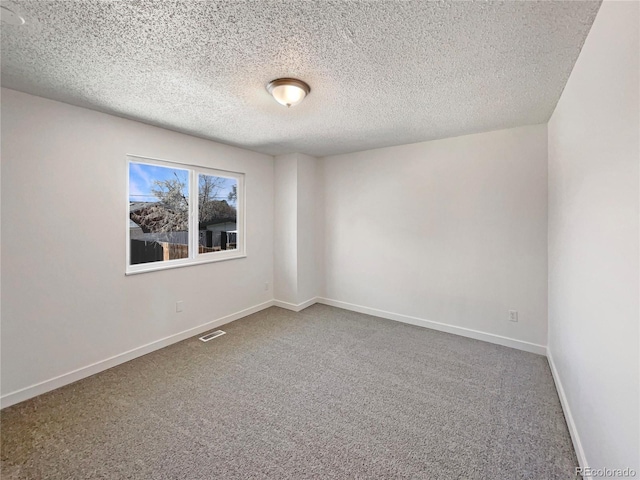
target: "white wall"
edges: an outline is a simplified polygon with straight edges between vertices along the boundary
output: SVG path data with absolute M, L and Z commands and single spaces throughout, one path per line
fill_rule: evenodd
M 292 308 L 316 298 L 321 281 L 318 266 L 319 262 L 318 257 L 321 241 L 320 221 L 316 217 L 318 205 L 318 159 L 307 155 L 296 153 L 275 157 L 275 241 L 274 248 L 275 270 L 275 280 L 274 295 L 280 306 Z
M 579 457 L 592 468 L 635 468 L 640 475 L 639 412 L 639 270 L 639 168 L 640 150 L 638 36 L 639 2 L 605 2 L 601 7 L 548 127 L 549 153 L 549 350 L 561 388 Z
M 322 160 L 324 211 L 324 256 L 325 282 L 323 295 L 332 300 L 375 309 L 405 316 L 412 320 L 426 320 L 487 333 L 495 337 L 478 337 L 504 343 L 497 335 L 537 345 L 533 350 L 543 352 L 547 334 L 547 142 L 545 124 L 328 157 Z M 519 311 L 519 323 L 507 319 L 510 308 Z M 458 328 L 455 333 L 470 334 Z
M 2 88 L 2 394 L 5 395 L 199 325 L 272 300 L 272 291 L 265 291 L 265 283 L 273 284 L 273 228 L 274 222 L 273 157 L 267 156 Z M 247 258 L 125 277 L 126 153 L 179 161 L 246 173 Z M 175 301 L 184 300 L 184 313 L 175 313 Z
M 304 154 L 298 154 L 298 200 L 297 204 L 298 228 L 298 279 L 299 283 L 298 296 L 298 304 L 315 298 L 319 293 L 319 285 L 323 282 L 320 277 L 318 251 L 322 244 L 321 234 L 319 229 L 321 220 L 317 217 L 318 191 L 318 159 Z
M 275 208 L 274 243 L 274 297 L 281 301 L 297 305 L 298 276 L 297 203 L 297 154 L 275 156 L 274 167 Z

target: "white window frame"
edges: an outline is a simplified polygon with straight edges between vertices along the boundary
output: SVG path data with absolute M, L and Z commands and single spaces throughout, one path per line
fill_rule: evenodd
M 126 265 L 125 275 L 129 275 L 229 260 L 246 257 L 245 189 L 245 177 L 244 173 L 230 171 L 174 161 L 170 161 L 132 154 L 128 154 L 126 161 Z M 189 206 L 189 254 L 187 258 L 131 265 L 130 210 L 129 196 L 130 192 L 130 163 L 139 163 L 179 169 L 188 170 Z M 223 250 L 218 252 L 198 253 L 199 248 L 198 213 L 198 178 L 199 174 L 231 178 L 237 181 L 238 196 L 236 203 L 237 216 L 236 221 L 236 250 Z

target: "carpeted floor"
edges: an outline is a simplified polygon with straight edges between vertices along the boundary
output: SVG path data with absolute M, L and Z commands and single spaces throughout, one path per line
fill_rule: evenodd
M 546 358 L 521 351 L 316 304 L 298 314 L 274 307 L 222 327 L 228 334 L 204 344 L 195 337 L 2 411 L 2 478 L 55 479 L 396 479 L 572 479 L 577 463 Z

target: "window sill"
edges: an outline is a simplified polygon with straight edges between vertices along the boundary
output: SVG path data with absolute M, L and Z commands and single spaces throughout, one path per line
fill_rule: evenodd
M 154 266 L 145 266 L 142 268 L 138 268 L 142 265 L 137 265 L 129 268 L 128 266 L 124 276 L 128 276 L 159 271 L 205 264 L 214 263 L 238 259 L 246 258 L 246 253 L 240 253 L 230 256 L 225 256 L 217 258 L 198 260 L 194 260 L 188 259 L 189 261 L 176 260 L 172 261 L 160 262 L 163 264 L 150 264 Z

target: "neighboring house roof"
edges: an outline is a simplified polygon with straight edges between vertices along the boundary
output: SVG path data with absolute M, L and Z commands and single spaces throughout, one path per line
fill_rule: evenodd
M 209 203 L 209 207 L 212 208 L 211 217 L 200 223 L 200 227 L 206 227 L 210 225 L 216 225 L 236 222 L 236 209 L 223 200 L 221 201 L 216 200 Z M 162 208 L 166 211 L 167 215 L 175 214 L 161 202 L 130 202 L 129 208 L 130 212 L 130 216 L 137 220 L 130 219 L 136 227 L 140 227 L 146 232 L 153 229 L 152 225 L 147 225 L 144 220 L 145 214 L 144 210 L 151 207 Z M 134 228 L 134 226 L 130 224 L 130 228 Z
M 149 233 L 145 233 L 138 235 L 134 238 L 132 240 L 163 242 L 186 245 L 189 243 L 189 239 L 188 232 L 184 231 L 180 231 L 178 232 L 167 232 Z
M 233 218 L 229 218 L 221 219 L 218 218 L 208 222 L 203 223 L 203 225 L 207 226 L 218 225 L 230 224 L 234 224 L 236 223 L 236 219 L 234 216 Z
M 130 202 L 130 204 L 129 208 L 130 212 L 135 212 L 140 210 L 148 206 L 155 205 L 153 204 L 157 202 Z

